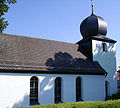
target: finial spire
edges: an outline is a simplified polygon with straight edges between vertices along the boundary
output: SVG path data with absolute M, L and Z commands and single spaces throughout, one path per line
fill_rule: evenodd
M 91 0 L 92 4 L 91 2 L 92 12 L 93 15 L 94 13 L 94 8 L 93 10 L 94 7 L 93 0 Z

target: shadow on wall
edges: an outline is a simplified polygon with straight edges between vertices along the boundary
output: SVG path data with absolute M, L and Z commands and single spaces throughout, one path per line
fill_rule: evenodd
M 93 54 L 95 60 L 98 60 L 100 65 L 103 67 L 104 67 L 104 69 L 109 73 L 111 72 L 114 74 L 111 76 L 115 76 L 112 78 L 116 78 L 117 74 L 112 72 L 113 71 L 116 71 L 116 53 L 115 49 L 114 44 L 110 43 L 107 43 L 107 51 L 103 52 L 103 48 L 102 44 L 96 44 L 96 45 L 93 52 L 94 52 L 94 56 Z M 112 67 L 112 70 L 111 69 Z
M 51 78 L 48 74 L 48 77 L 45 77 L 39 84 L 40 88 L 39 91 L 40 95 L 39 93 L 39 100 L 38 98 L 40 105 L 41 103 L 44 104 L 53 103 L 51 101 L 52 97 L 50 96 L 53 96 L 49 94 L 53 94 L 53 89 L 52 91 L 53 86 L 54 78 Z M 29 94 L 25 94 L 23 97 L 23 99 L 22 97 L 19 101 L 15 102 L 13 106 L 11 107 L 28 107 L 29 106 L 29 102 L 30 98 Z M 44 75 L 43 76 L 44 78 Z M 39 79 L 39 76 L 38 77 Z
M 99 60 L 103 62 L 101 63 L 105 63 L 107 66 L 107 63 L 103 61 L 107 60 L 110 62 L 108 63 L 113 63 L 113 59 L 116 60 L 115 57 L 116 59 L 115 55 L 116 56 L 115 52 L 116 54 L 115 50 L 114 45 L 110 43 L 108 43 L 107 46 L 107 51 L 103 52 L 103 48 L 102 44 L 96 44 L 94 52 L 94 58 L 97 59 L 101 59 Z
M 29 95 L 27 94 L 25 94 L 23 98 L 14 104 L 13 107 L 22 107 L 29 106 Z
M 56 71 L 57 68 L 57 71 L 64 71 L 64 69 L 75 68 L 82 68 L 86 67 L 88 62 L 85 61 L 87 61 L 92 62 L 87 59 L 78 58 L 74 58 L 69 54 L 67 52 L 63 52 L 59 51 L 60 52 L 55 53 L 53 58 L 48 58 L 46 62 L 46 66 L 51 67 L 47 70 L 52 71 Z M 56 77 L 57 76 L 53 74 L 51 75 L 53 76 L 49 75 L 46 77 L 42 76 L 45 77 L 41 80 L 40 85 L 40 103 L 44 104 L 53 103 L 54 103 L 54 81 Z M 75 54 L 72 56 L 76 56 Z M 47 99 L 45 98 L 46 96 L 47 98 Z M 79 57 L 78 54 L 77 56 Z
M 104 52 L 103 54 L 103 48 L 102 44 L 96 44 L 94 52 L 95 52 L 95 55 L 94 56 L 98 54 L 102 55 L 101 54 L 101 52 L 103 56 Z M 110 43 L 107 43 L 107 54 L 111 54 L 110 53 L 115 55 L 115 51 L 114 44 Z
M 54 87 L 53 89 L 54 85 L 54 78 L 55 80 L 54 76 L 49 75 L 43 79 L 40 83 L 40 89 L 39 102 L 41 104 L 49 104 L 54 103 L 53 97 L 54 93 L 53 95 L 54 91 Z
M 50 67 L 54 67 L 52 68 L 54 69 L 58 67 L 62 67 L 62 68 L 66 67 L 67 68 L 72 68 L 70 67 L 75 68 L 86 67 L 86 64 L 89 63 L 85 61 L 87 61 L 92 62 L 90 60 L 82 58 L 74 58 L 69 54 L 66 52 L 62 53 L 64 52 L 57 52 L 59 53 L 55 53 L 54 58 L 49 58 L 46 63 L 46 66 Z
M 46 62 L 46 66 L 51 67 L 53 67 L 53 69 L 57 67 L 70 68 L 72 67 L 73 68 L 82 68 L 87 67 L 87 66 L 88 62 L 91 62 L 90 60 L 82 58 L 74 58 L 69 54 L 66 52 L 57 52 L 59 53 L 55 53 L 54 58 L 49 58 Z M 54 88 L 53 89 L 54 85 L 53 87 L 55 77 L 51 77 L 49 74 L 46 78 L 43 74 L 43 79 L 41 80 L 40 85 L 39 103 L 41 104 L 41 103 L 43 104 L 54 103 L 53 100 L 52 100 L 54 95 L 50 95 L 48 94 L 53 94 Z M 29 106 L 29 94 L 25 94 L 27 95 L 24 95 L 24 97 L 13 105 L 13 107 L 18 107 Z M 45 98 L 46 96 L 47 98 L 47 99 Z M 51 71 L 50 68 L 49 70 Z M 85 61 L 89 61 L 87 62 Z

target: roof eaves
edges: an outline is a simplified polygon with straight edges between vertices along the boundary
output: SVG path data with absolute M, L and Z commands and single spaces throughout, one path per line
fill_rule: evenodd
M 81 74 L 96 75 L 105 75 L 106 73 L 98 69 L 92 68 L 77 68 L 63 67 L 53 67 L 41 66 L 37 66 L 33 67 L 32 65 L 32 67 L 28 66 L 24 66 L 12 65 L 14 66 L 8 65 L 9 66 L 5 65 L 0 65 L 0 68 L 1 72 L 0 70 L 1 74 L 2 72 L 15 73 L 37 73 L 44 74 L 42 73 L 51 74 L 49 73 L 54 74 Z
M 116 43 L 117 41 L 114 40 L 106 37 L 104 36 L 99 37 L 101 36 L 93 36 L 92 39 L 97 40 L 108 42 L 112 43 Z
M 114 40 L 106 37 L 102 35 L 98 36 L 93 36 L 85 38 L 84 38 L 76 43 L 77 44 L 81 44 L 88 41 L 92 39 L 97 40 L 108 42 L 112 43 L 116 43 L 117 41 Z

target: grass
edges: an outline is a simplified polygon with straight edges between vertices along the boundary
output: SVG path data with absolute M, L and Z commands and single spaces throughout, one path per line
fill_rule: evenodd
M 101 101 L 93 101 L 95 102 L 91 101 L 87 102 L 83 102 L 69 103 L 63 103 L 55 104 L 41 105 L 30 107 L 28 108 L 120 108 L 120 98 L 119 100 L 115 100 Z M 23 108 L 27 108 L 29 107 L 25 107 Z

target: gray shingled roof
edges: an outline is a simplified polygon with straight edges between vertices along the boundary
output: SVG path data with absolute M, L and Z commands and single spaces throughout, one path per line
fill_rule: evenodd
M 104 74 L 106 73 L 99 64 L 100 63 L 95 62 L 91 62 L 87 57 L 77 50 L 78 50 L 78 45 L 69 43 L 55 41 L 42 39 L 34 38 L 19 36 L 4 34 L 0 34 L 0 70 L 3 71 L 3 70 L 7 72 L 8 71 L 13 72 L 11 71 L 24 72 L 32 72 L 30 73 L 36 72 L 45 73 L 43 72 L 57 73 L 55 72 L 62 73 L 69 73 L 93 74 Z

